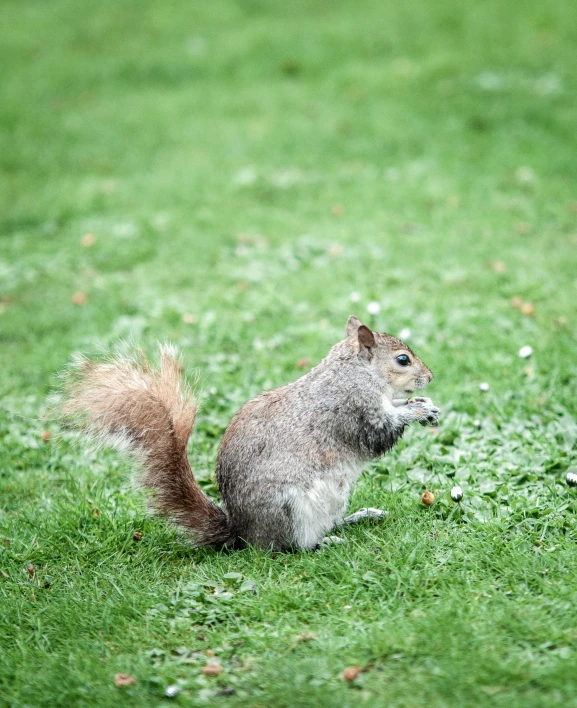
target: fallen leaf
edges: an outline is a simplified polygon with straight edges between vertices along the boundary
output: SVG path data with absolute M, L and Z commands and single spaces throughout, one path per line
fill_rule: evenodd
M 74 305 L 81 306 L 87 303 L 87 297 L 85 293 L 83 292 L 77 292 L 73 294 L 72 298 L 72 302 Z
M 122 687 L 131 686 L 136 684 L 136 680 L 133 676 L 123 673 L 119 673 L 115 675 L 114 682 L 115 686 L 120 688 Z
M 346 681 L 351 682 L 355 680 L 361 672 L 362 668 L 361 666 L 348 666 L 343 672 L 343 677 Z
M 211 676 L 217 676 L 223 671 L 223 667 L 219 664 L 215 663 L 209 663 L 203 666 L 201 670 L 204 675 Z
M 141 541 L 143 537 L 143 533 L 139 531 L 135 531 L 133 534 L 133 540 L 139 542 L 137 541 Z
M 316 635 L 313 633 L 301 633 L 296 636 L 296 640 L 299 642 L 307 642 L 316 640 Z

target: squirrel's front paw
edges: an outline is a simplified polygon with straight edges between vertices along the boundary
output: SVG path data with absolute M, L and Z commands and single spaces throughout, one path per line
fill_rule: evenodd
M 408 400 L 407 405 L 414 417 L 414 419 L 424 426 L 430 425 L 434 426 L 438 426 L 439 422 L 438 418 L 440 411 L 440 409 L 434 405 L 431 399 L 423 397 L 416 397 Z

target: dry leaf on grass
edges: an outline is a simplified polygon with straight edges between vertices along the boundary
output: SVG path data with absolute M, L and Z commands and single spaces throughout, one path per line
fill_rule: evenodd
M 348 666 L 343 672 L 343 677 L 346 681 L 351 682 L 355 680 L 361 672 L 362 668 L 361 666 Z
M 203 666 L 201 670 L 204 675 L 211 676 L 217 676 L 223 671 L 223 667 L 219 664 L 215 663 L 210 663 Z
M 128 686 L 136 685 L 136 680 L 132 675 L 121 673 L 115 675 L 114 682 L 115 686 L 120 688 Z
M 528 302 L 525 302 L 521 305 L 520 310 L 522 314 L 527 316 L 532 315 L 535 313 L 535 307 L 532 303 Z
M 87 297 L 85 293 L 80 291 L 75 293 L 74 293 L 71 300 L 74 305 L 81 306 L 87 303 Z

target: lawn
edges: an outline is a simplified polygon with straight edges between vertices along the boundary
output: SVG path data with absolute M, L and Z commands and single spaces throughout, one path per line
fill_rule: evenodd
M 370 706 L 439 708 L 449 706 L 564 707 L 577 704 L 577 491 L 565 485 L 566 470 L 577 465 L 577 77 L 577 5 L 567 0 L 508 2 L 489 0 L 336 1 L 216 0 L 206 2 L 3 0 L 0 34 L 0 705 L 13 706 Z M 274 554 L 252 549 L 226 553 L 191 548 L 183 534 L 146 514 L 145 499 L 130 486 L 130 463 L 109 450 L 85 450 L 44 413 L 57 376 L 77 351 L 96 356 L 122 339 L 133 339 L 152 355 L 158 339 L 178 344 L 191 382 L 198 373 L 202 408 L 189 450 L 194 470 L 206 492 L 217 495 L 213 474 L 218 441 L 235 411 L 252 396 L 300 377 L 341 338 L 351 312 L 376 329 L 402 335 L 436 374 L 427 394 L 443 409 L 440 429 L 412 428 L 392 453 L 368 467 L 355 489 L 349 510 L 371 505 L 389 510 L 386 522 L 346 528 L 344 544 L 313 552 Z M 454 483 L 465 489 L 460 507 L 448 497 Z M 135 685 L 115 687 L 117 673 L 131 674 Z M 430 508 L 419 502 L 425 488 L 437 495 Z M 351 665 L 363 669 L 352 682 L 342 676 Z M 224 670 L 210 677 L 201 668 L 215 662 Z M 517 353 L 526 345 L 534 351 L 526 360 Z

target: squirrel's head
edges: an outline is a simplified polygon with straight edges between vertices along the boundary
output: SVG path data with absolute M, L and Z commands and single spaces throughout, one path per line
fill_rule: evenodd
M 346 330 L 349 342 L 356 352 L 374 369 L 381 380 L 387 384 L 388 393 L 391 400 L 395 399 L 406 398 L 415 391 L 423 388 L 432 380 L 433 375 L 429 368 L 417 357 L 407 345 L 392 335 L 374 332 L 364 325 L 355 316 L 350 316 L 348 320 Z

